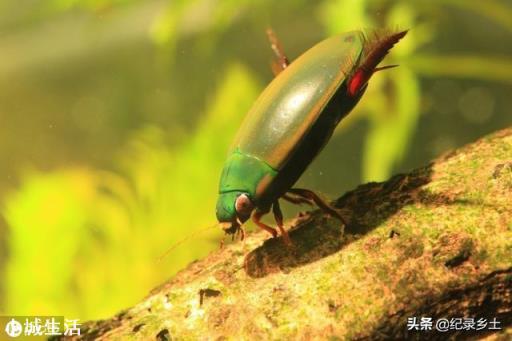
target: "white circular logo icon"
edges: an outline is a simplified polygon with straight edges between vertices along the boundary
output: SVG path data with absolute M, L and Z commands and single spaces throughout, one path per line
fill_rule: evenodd
M 12 319 L 6 324 L 5 331 L 9 337 L 18 337 L 22 332 L 22 324 L 14 319 Z

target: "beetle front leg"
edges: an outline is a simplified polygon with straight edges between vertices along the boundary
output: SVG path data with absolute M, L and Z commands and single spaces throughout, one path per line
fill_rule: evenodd
M 288 233 L 284 227 L 283 220 L 283 216 L 278 200 L 276 200 L 273 204 L 272 208 L 275 220 L 280 231 L 284 241 L 286 245 L 291 245 L 291 241 L 289 237 Z
M 240 235 L 240 241 L 243 241 L 245 238 L 245 232 L 243 228 L 244 227 L 239 227 L 238 231 Z
M 269 212 L 264 212 L 256 210 L 252 216 L 252 219 L 255 224 L 272 235 L 273 237 L 277 237 L 278 234 L 276 230 L 260 221 L 262 216 Z
M 305 189 L 295 188 L 291 188 L 288 192 L 304 198 L 312 200 L 321 210 L 337 218 L 345 225 L 347 225 L 345 220 L 337 210 L 335 209 L 316 194 L 312 191 Z

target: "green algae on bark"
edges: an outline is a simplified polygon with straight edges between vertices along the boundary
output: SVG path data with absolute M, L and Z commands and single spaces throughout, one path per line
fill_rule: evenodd
M 287 223 L 293 247 L 287 248 L 281 239 L 269 239 L 266 233 L 251 233 L 244 241 L 231 244 L 190 265 L 166 283 L 155 289 L 140 303 L 110 319 L 84 323 L 82 337 L 126 340 L 205 339 L 372 339 L 474 337 L 508 338 L 512 330 L 512 129 L 505 129 L 437 159 L 427 166 L 405 174 L 396 175 L 386 182 L 365 184 L 344 195 L 333 203 L 347 216 L 348 225 L 342 228 L 336 220 L 315 211 L 306 213 Z M 439 335 L 432 332 L 408 332 L 407 317 L 433 317 L 431 318 L 496 317 L 501 323 L 502 331 L 492 335 L 488 331 L 453 331 Z

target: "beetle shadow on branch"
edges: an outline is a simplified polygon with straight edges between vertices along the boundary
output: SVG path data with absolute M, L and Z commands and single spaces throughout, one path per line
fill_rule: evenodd
M 258 278 L 277 272 L 286 272 L 293 268 L 316 261 L 339 251 L 345 246 L 358 239 L 380 225 L 386 220 L 401 210 L 404 206 L 416 203 L 427 205 L 474 204 L 464 199 L 458 199 L 456 195 L 442 194 L 433 194 L 423 189 L 431 180 L 433 163 L 425 167 L 417 169 L 408 174 L 399 174 L 394 176 L 386 182 L 378 183 L 374 182 L 362 185 L 344 195 L 332 204 L 343 212 L 344 216 L 348 217 L 348 224 L 344 227 L 338 220 L 327 216 L 318 210 L 297 219 L 289 233 L 292 243 L 290 247 L 285 246 L 281 238 L 272 238 L 267 240 L 259 247 L 247 254 L 244 264 L 246 273 L 251 277 Z

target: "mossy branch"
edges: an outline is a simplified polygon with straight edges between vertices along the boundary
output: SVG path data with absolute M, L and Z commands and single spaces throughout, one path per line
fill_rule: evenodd
M 406 174 L 396 175 L 386 182 L 365 184 L 339 198 L 334 204 L 350 219 L 345 229 L 337 221 L 317 211 L 309 212 L 288 222 L 293 248 L 287 248 L 281 239 L 269 239 L 266 233 L 251 233 L 245 241 L 231 244 L 190 265 L 168 282 L 153 290 L 142 302 L 110 319 L 85 323 L 82 338 L 129 339 L 218 339 L 223 337 L 238 339 L 301 339 L 337 337 L 341 339 L 444 339 L 455 336 L 463 338 L 483 337 L 493 332 L 506 339 L 512 332 L 512 129 L 506 129 L 435 160 L 429 165 Z M 407 317 L 458 318 L 497 318 L 503 330 L 453 331 L 441 334 L 407 330 Z

